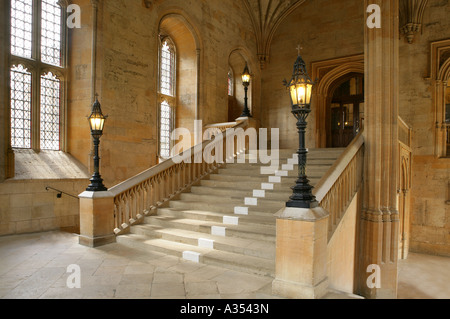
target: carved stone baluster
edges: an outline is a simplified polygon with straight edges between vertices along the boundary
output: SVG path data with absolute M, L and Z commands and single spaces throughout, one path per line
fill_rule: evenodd
M 157 176 L 156 182 L 157 188 L 157 200 L 158 206 L 163 202 L 164 194 L 164 185 L 162 173 L 159 173 Z
M 154 177 L 150 181 L 150 188 L 151 186 L 150 197 L 151 195 L 150 201 L 152 208 L 158 207 L 157 206 L 158 196 L 157 189 L 157 185 Z

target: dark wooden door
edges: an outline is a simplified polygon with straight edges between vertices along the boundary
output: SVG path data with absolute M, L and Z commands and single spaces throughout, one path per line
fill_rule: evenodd
M 344 100 L 339 101 L 335 100 L 331 105 L 331 147 L 335 148 L 348 146 L 350 143 L 358 133 L 360 129 L 360 123 L 361 119 L 360 114 L 361 105 L 363 102 L 359 99 L 354 99 Z

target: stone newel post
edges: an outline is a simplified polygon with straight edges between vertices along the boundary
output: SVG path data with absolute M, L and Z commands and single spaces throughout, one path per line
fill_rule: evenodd
M 327 291 L 328 286 L 327 271 L 327 249 L 328 213 L 320 207 L 309 209 L 285 207 L 276 214 L 277 219 L 276 224 L 276 266 L 275 279 L 272 284 L 272 290 L 273 294 L 284 297 L 298 299 L 317 299 L 322 297 Z
M 79 195 L 80 201 L 80 230 L 79 243 L 86 246 L 95 247 L 115 242 L 114 225 L 114 195 L 108 191 L 102 192 L 92 192 L 86 191 Z

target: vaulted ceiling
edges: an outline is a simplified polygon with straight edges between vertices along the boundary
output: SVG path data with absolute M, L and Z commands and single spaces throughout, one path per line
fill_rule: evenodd
M 243 0 L 252 22 L 256 36 L 258 56 L 261 69 L 263 69 L 269 58 L 271 42 L 277 28 L 286 16 L 307 0 Z M 412 43 L 415 35 L 421 31 L 424 12 L 429 0 L 399 0 L 400 31 L 406 38 L 409 43 Z
M 264 68 L 266 62 L 268 62 L 271 42 L 274 34 L 278 26 L 286 16 L 294 10 L 306 0 L 243 0 L 244 3 L 250 16 L 254 29 L 256 35 L 258 55 L 261 68 Z

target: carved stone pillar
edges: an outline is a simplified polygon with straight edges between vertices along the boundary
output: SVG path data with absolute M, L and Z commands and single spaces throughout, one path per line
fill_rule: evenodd
M 372 4 L 378 5 L 380 9 L 381 28 L 373 28 L 365 27 L 365 101 L 366 105 L 364 134 L 365 140 L 365 169 L 363 210 L 361 216 L 361 251 L 359 268 L 358 293 L 367 298 L 396 298 L 397 292 L 398 229 L 398 214 L 396 193 L 398 173 L 398 128 L 397 124 L 398 112 L 398 63 L 399 29 L 398 24 L 399 0 L 386 1 L 380 0 L 365 0 L 365 8 Z M 378 285 L 369 284 L 368 277 L 374 274 L 369 269 L 378 268 L 381 272 L 376 274 L 380 280 Z

